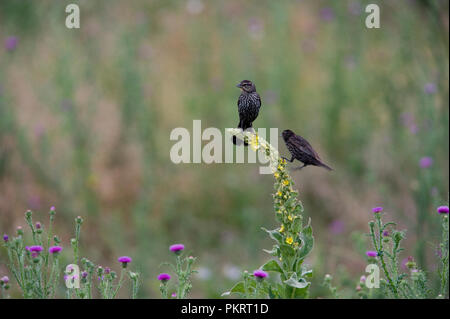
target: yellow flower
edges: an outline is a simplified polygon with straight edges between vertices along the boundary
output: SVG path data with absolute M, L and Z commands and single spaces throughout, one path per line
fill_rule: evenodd
M 277 180 L 279 177 L 279 173 L 277 172 L 275 172 L 274 176 Z
M 289 185 L 289 181 L 288 180 L 284 180 L 283 183 L 283 185 L 288 186 Z
M 284 195 L 283 198 L 286 199 L 287 199 L 287 195 Z
M 284 225 L 281 225 L 279 232 L 280 232 L 280 233 L 284 231 Z
M 280 165 L 278 165 L 278 169 L 279 171 L 283 171 L 284 169 L 284 167 Z
M 259 147 L 258 137 L 256 134 L 251 140 L 249 144 L 253 151 L 257 151 Z
M 286 161 L 283 157 L 280 161 L 282 164 L 286 164 Z
M 277 196 L 281 197 L 282 196 L 282 192 L 280 191 L 278 191 L 277 194 Z
M 293 219 L 292 215 L 288 215 L 288 220 L 292 222 L 293 220 Z
M 293 242 L 293 238 L 291 237 L 287 237 L 285 241 L 287 244 L 291 245 Z

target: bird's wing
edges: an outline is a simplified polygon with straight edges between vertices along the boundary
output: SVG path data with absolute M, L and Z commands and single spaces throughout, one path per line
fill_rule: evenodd
M 260 107 L 262 103 L 261 100 L 260 95 L 258 94 L 256 94 L 256 98 L 258 106 L 258 109 Z
M 291 136 L 291 140 L 294 145 L 304 152 L 313 157 L 320 160 L 320 158 L 318 154 L 312 147 L 307 140 L 300 136 L 296 135 L 292 137 Z

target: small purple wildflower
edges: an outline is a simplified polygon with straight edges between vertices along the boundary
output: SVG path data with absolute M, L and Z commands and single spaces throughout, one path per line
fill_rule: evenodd
M 157 279 L 162 282 L 165 283 L 171 279 L 171 276 L 169 274 L 165 273 L 162 273 L 158 275 Z
M 380 213 L 383 209 L 383 207 L 374 207 L 373 209 L 372 207 L 372 212 L 375 213 Z
M 407 264 L 409 261 L 409 256 L 408 258 L 404 258 L 401 263 L 401 268 L 405 270 L 407 269 L 406 263 Z
M 7 276 L 2 276 L 4 277 L 0 278 L 0 282 L 5 283 L 3 284 L 7 284 L 9 281 L 9 277 Z
M 184 251 L 185 246 L 182 244 L 175 244 L 170 246 L 170 251 L 175 252 L 173 253 L 179 254 L 183 249 Z
M 360 281 L 361 283 L 365 283 L 366 279 L 366 275 L 365 277 L 364 275 L 360 277 Z
M 335 15 L 333 9 L 326 7 L 321 10 L 320 13 L 321 18 L 325 21 L 330 21 L 334 19 Z
M 7 51 L 14 51 L 16 49 L 18 42 L 18 38 L 14 36 L 9 36 L 5 41 L 5 47 Z
M 433 163 L 433 159 L 430 157 L 422 157 L 419 162 L 420 167 L 423 168 L 427 168 L 431 167 Z
M 172 299 L 173 298 L 176 298 L 177 294 L 175 292 L 171 294 Z
M 377 256 L 377 252 L 375 251 L 367 251 L 366 254 L 368 257 L 375 257 Z
M 424 92 L 427 94 L 432 94 L 436 93 L 437 89 L 435 84 L 430 82 L 428 83 L 426 83 L 424 87 Z
M 440 206 L 437 208 L 437 212 L 440 214 L 449 214 L 449 207 L 447 206 Z
M 388 237 L 390 235 L 388 230 L 384 230 L 382 234 L 384 237 Z
M 263 279 L 267 277 L 268 275 L 267 273 L 262 270 L 258 269 L 259 270 L 255 270 L 253 274 L 257 279 Z
M 126 265 L 132 261 L 132 258 L 127 256 L 122 256 L 118 258 L 118 261 L 122 263 L 122 267 L 125 268 L 128 266 Z
M 108 267 L 105 267 L 104 272 L 105 274 L 109 274 L 111 271 L 112 270 Z
M 43 247 L 39 245 L 34 245 L 36 246 L 32 246 L 28 247 L 28 250 L 31 252 L 36 252 L 38 253 L 42 251 L 43 249 Z
M 37 229 L 41 229 L 42 226 L 40 222 L 36 222 L 35 227 Z
M 4 234 L 3 237 L 4 242 L 8 242 L 9 240 L 9 236 L 6 234 Z
M 348 8 L 349 12 L 353 15 L 360 15 L 362 12 L 362 8 L 360 3 L 356 1 L 353 1 L 349 3 Z
M 440 247 L 438 245 L 436 248 L 436 255 L 440 258 L 442 258 L 443 254 L 442 256 L 442 251 Z
M 84 270 L 81 274 L 82 279 L 83 278 L 86 278 L 88 275 L 89 274 L 85 271 Z
M 332 234 L 337 235 L 343 232 L 345 227 L 344 223 L 343 222 L 339 220 L 335 220 L 330 224 L 329 229 L 330 230 Z
M 60 246 L 53 246 L 49 248 L 49 253 L 53 254 L 58 253 L 62 250 L 62 247 Z

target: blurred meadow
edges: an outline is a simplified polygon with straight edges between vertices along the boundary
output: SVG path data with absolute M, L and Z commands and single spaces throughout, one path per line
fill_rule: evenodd
M 259 164 L 175 164 L 170 161 L 170 132 L 177 127 L 192 129 L 192 120 L 202 119 L 202 128 L 217 127 L 222 131 L 239 123 L 236 102 L 240 92 L 234 85 L 245 78 L 253 81 L 262 98 L 262 109 L 253 127 L 290 129 L 309 140 L 333 172 L 314 167 L 292 173 L 307 215 L 311 217 L 316 243 L 308 262 L 314 270 L 311 298 L 329 296 L 322 284 L 324 274 L 332 273 L 345 298 L 354 296 L 355 285 L 364 272 L 367 225 L 373 206 L 384 206 L 386 219 L 398 222 L 400 229 L 407 229 L 406 251 L 402 257 L 414 256 L 418 264 L 436 281 L 436 248 L 441 235 L 439 221 L 434 218 L 436 205 L 448 204 L 449 172 L 449 29 L 448 1 L 376 1 L 325 1 L 208 1 L 204 0 L 128 1 L 32 1 L 0 0 L 0 232 L 11 234 L 24 223 L 24 211 L 32 209 L 36 221 L 47 222 L 49 207 L 56 206 L 56 231 L 65 247 L 70 247 L 74 217 L 82 215 L 81 255 L 101 265 L 119 268 L 116 256 L 133 256 L 133 268 L 142 273 L 141 298 L 159 298 L 157 275 L 162 271 L 161 262 L 170 258 L 168 245 L 181 242 L 198 260 L 191 297 L 217 298 L 238 279 L 242 270 L 254 271 L 268 256 L 261 250 L 272 246 L 261 227 L 274 228 L 272 175 L 259 175 Z M 366 29 L 364 7 L 373 2 L 381 7 L 381 29 Z M 66 4 L 78 3 L 81 11 L 81 29 L 66 29 Z M 4 251 L 0 249 L 0 274 L 7 273 Z M 286 156 L 288 151 L 279 139 L 280 152 Z

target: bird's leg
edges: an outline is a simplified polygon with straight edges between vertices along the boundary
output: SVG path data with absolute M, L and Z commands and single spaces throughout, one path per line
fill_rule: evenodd
M 283 156 L 282 155 L 282 159 L 283 159 L 290 162 L 291 164 L 294 160 L 294 156 L 292 156 L 290 160 Z

